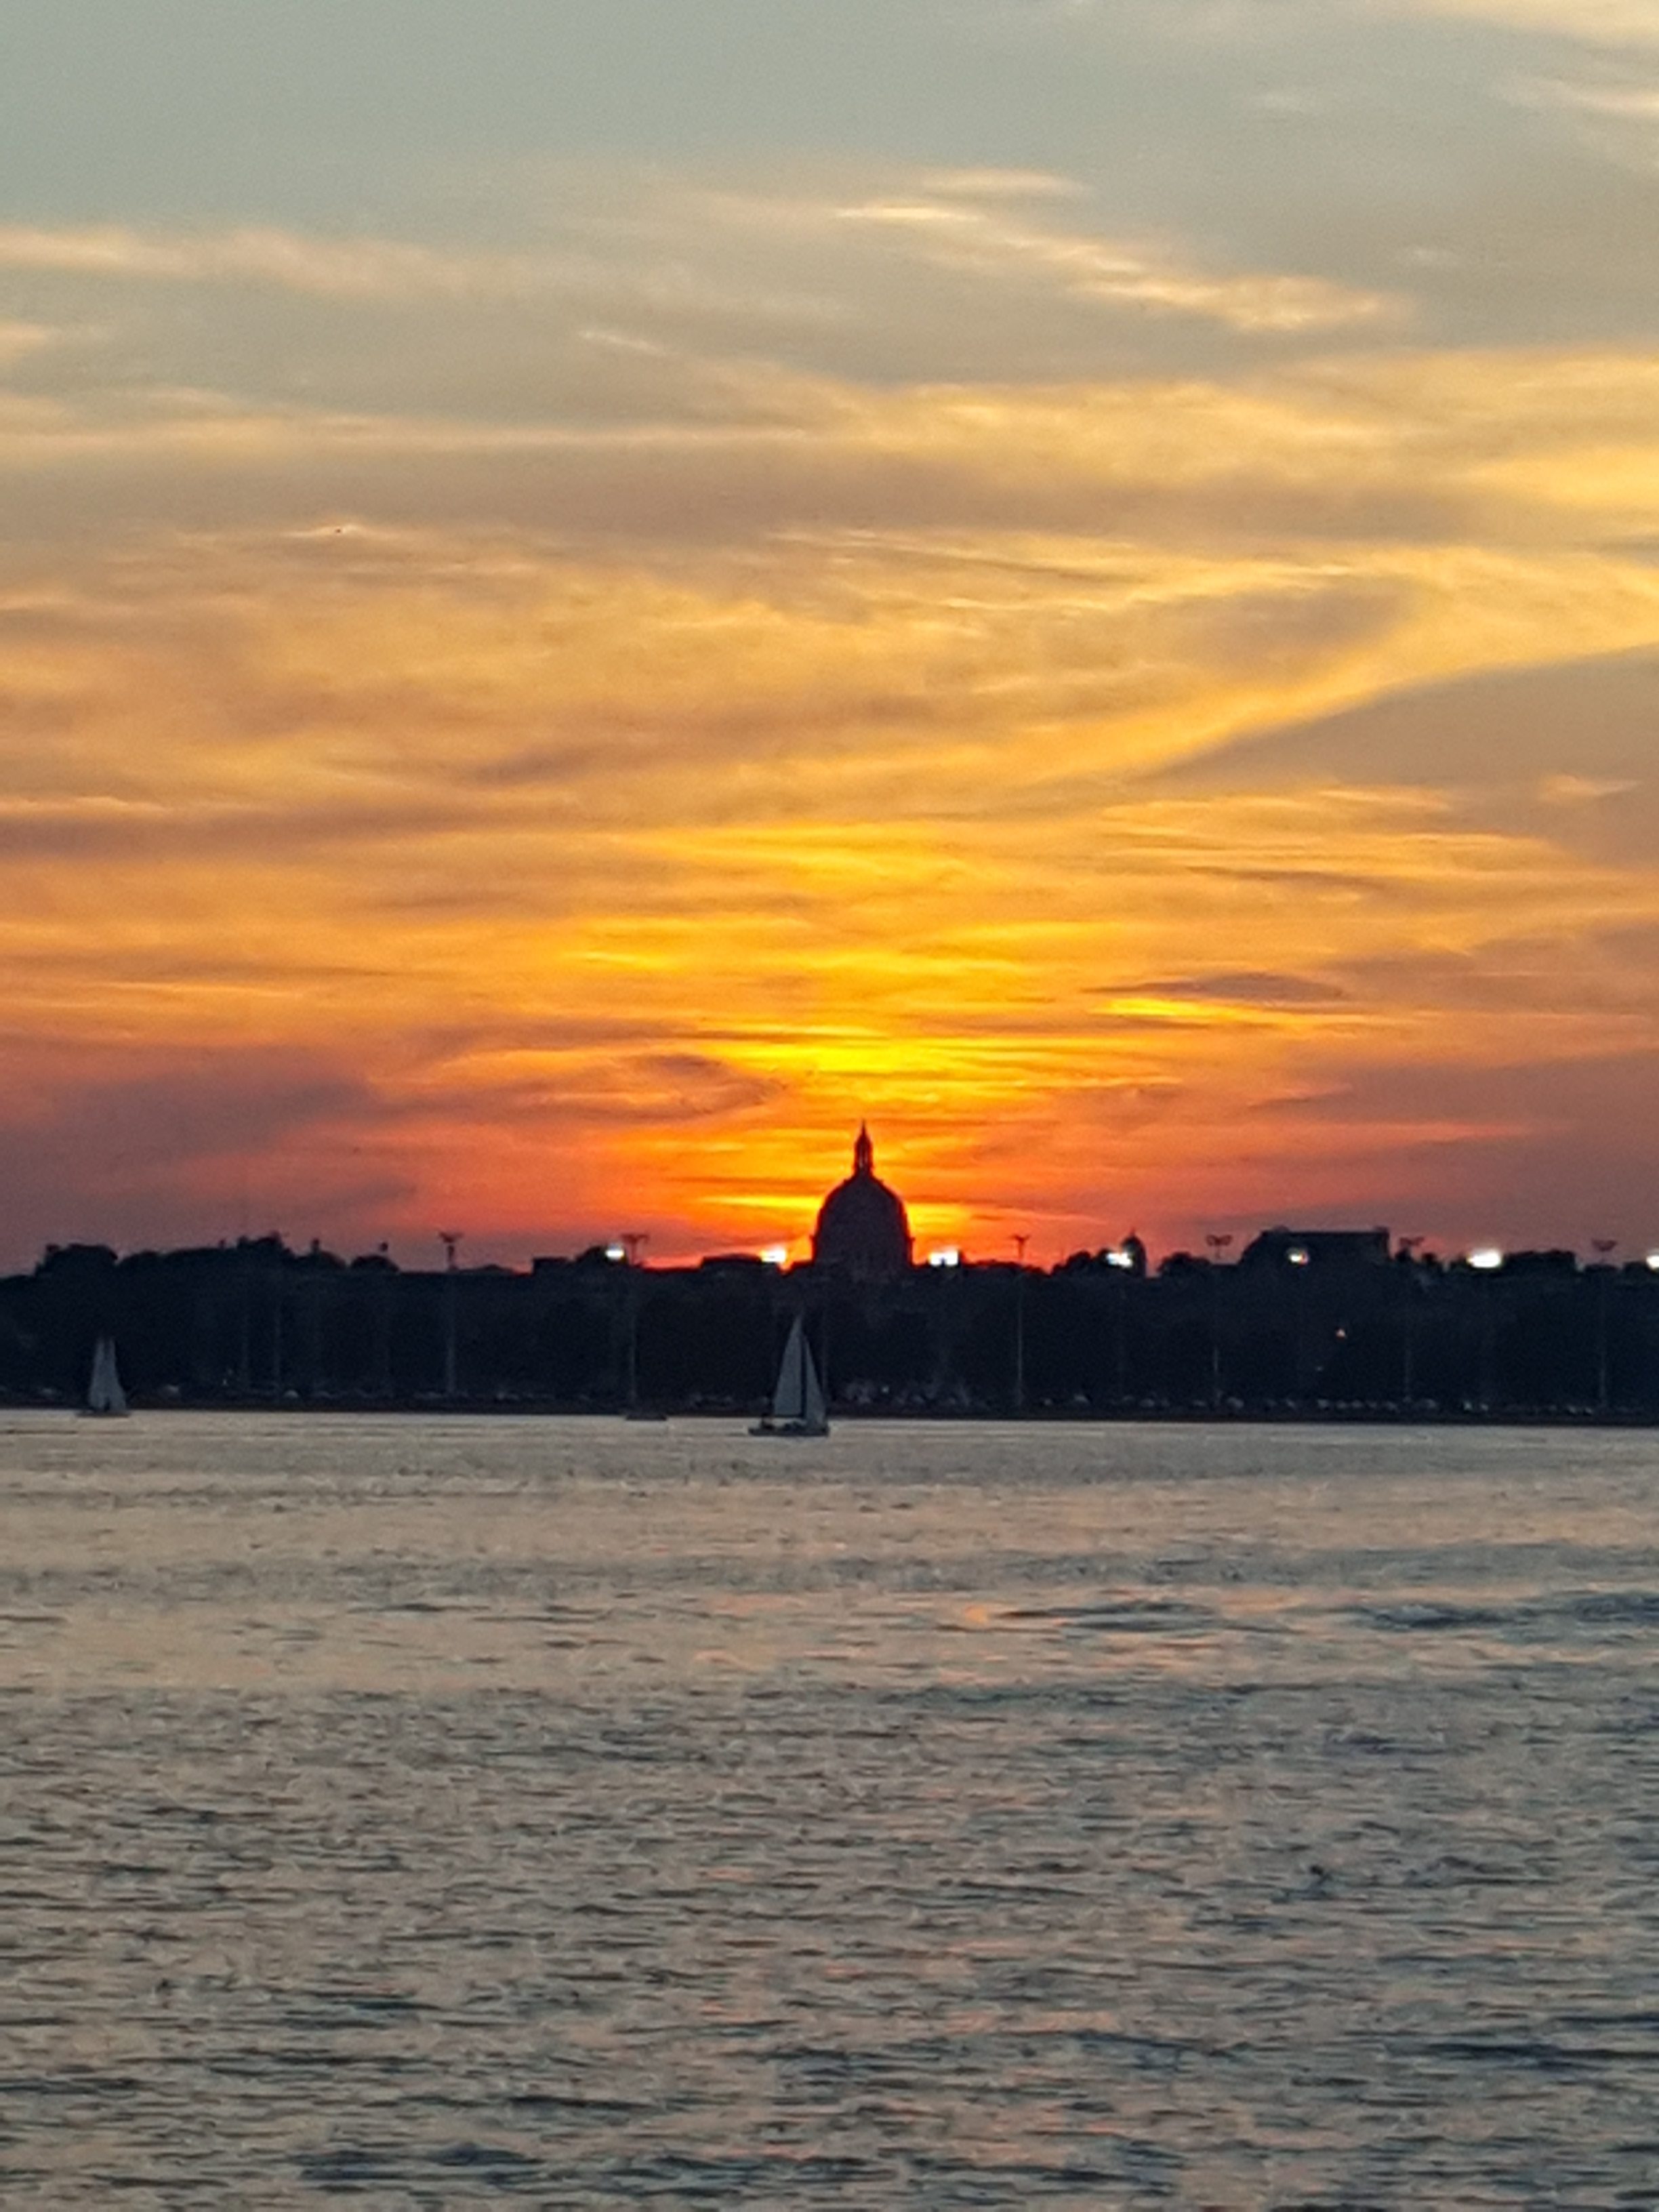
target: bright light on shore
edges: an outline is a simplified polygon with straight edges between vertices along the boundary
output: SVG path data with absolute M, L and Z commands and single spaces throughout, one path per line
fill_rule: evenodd
M 764 1264 L 770 1267 L 781 1268 L 787 1265 L 790 1249 L 785 1245 L 775 1245 L 764 1249 L 759 1255 Z
M 962 1265 L 962 1255 L 959 1249 L 953 1248 L 945 1248 L 929 1255 L 928 1265 L 933 1267 L 955 1268 Z
M 1127 1251 L 1119 1249 L 1107 1251 L 1106 1264 L 1110 1267 L 1126 1271 L 1132 1271 L 1135 1265 L 1134 1256 Z
M 610 1262 L 621 1263 L 628 1259 L 627 1247 L 620 1243 L 612 1243 L 605 1248 L 605 1257 Z
M 1498 1248 L 1484 1248 L 1468 1253 L 1468 1264 L 1472 1268 L 1483 1272 L 1493 1272 L 1501 1268 L 1504 1262 L 1504 1253 Z

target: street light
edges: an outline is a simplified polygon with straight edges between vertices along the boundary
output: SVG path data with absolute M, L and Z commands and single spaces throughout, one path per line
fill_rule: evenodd
M 1401 1401 L 1408 1411 L 1416 1396 L 1416 1301 L 1420 1293 L 1420 1280 L 1418 1270 L 1419 1255 L 1425 1239 L 1419 1234 L 1400 1238 L 1398 1256 L 1407 1263 L 1404 1280 L 1401 1373 Z
M 1015 1352 L 1014 1409 L 1017 1414 L 1023 1414 L 1025 1403 L 1025 1356 L 1024 1317 L 1025 1255 L 1029 1239 L 1028 1233 L 1015 1233 L 1012 1239 L 1016 1249 L 1017 1270 L 1015 1290 Z
M 1221 1403 L 1220 1312 L 1220 1272 L 1224 1255 L 1234 1243 L 1233 1234 L 1225 1232 L 1206 1232 L 1205 1240 L 1211 1255 L 1211 1358 L 1210 1392 L 1212 1410 L 1218 1410 Z
M 443 1304 L 444 1329 L 443 1349 L 443 1395 L 450 1401 L 458 1396 L 457 1308 L 458 1251 L 465 1232 L 441 1230 L 436 1233 L 445 1253 Z
M 1600 1237 L 1590 1240 L 1597 1260 L 1596 1340 L 1597 1410 L 1604 1416 L 1609 1410 L 1610 1393 L 1607 1316 L 1607 1300 L 1611 1256 L 1617 1249 L 1618 1239 Z
M 641 1250 L 649 1241 L 648 1232 L 626 1232 L 619 1240 L 621 1257 L 627 1269 L 624 1395 L 626 1409 L 632 1413 L 639 1409 L 639 1355 L 640 1300 L 638 1274 Z

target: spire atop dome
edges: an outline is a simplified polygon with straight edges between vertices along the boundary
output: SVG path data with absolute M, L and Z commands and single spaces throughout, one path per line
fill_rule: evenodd
M 814 1264 L 839 1270 L 854 1281 L 879 1281 L 901 1276 L 912 1266 L 912 1240 L 903 1201 L 875 1175 L 873 1146 L 866 1123 L 861 1123 L 854 1147 L 852 1175 L 828 1195 L 820 1211 L 813 1240 Z

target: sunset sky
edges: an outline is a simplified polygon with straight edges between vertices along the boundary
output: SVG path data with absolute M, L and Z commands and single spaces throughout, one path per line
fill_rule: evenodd
M 1047 1261 L 1136 1228 L 1158 1248 L 1278 1220 L 1388 1224 L 1439 1244 L 1659 1238 L 1659 0 L 0 0 L 0 702 L 5 1263 L 73 1237 L 134 1246 L 267 1231 L 432 1263 L 440 1225 L 501 1261 L 641 1231 L 653 1260 L 802 1239 L 866 1115 L 921 1241 Z

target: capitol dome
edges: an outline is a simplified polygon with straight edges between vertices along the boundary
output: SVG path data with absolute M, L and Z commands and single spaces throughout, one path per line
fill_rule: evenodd
M 904 1204 L 896 1193 L 874 1176 L 873 1146 L 866 1128 L 861 1127 L 854 1148 L 853 1175 L 828 1194 L 819 1212 L 813 1239 L 813 1263 L 866 1279 L 900 1274 L 912 1265 L 912 1239 Z

